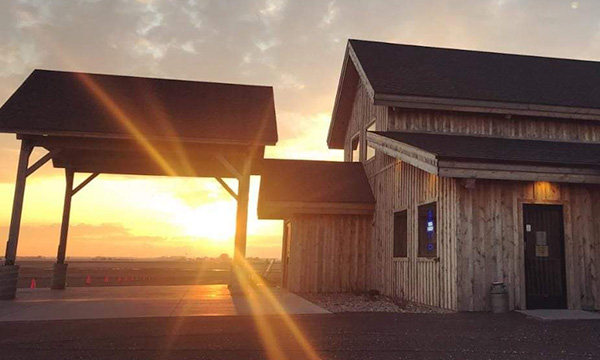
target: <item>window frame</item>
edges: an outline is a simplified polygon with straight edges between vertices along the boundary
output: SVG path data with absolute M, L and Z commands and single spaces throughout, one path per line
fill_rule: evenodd
M 432 200 L 419 204 L 416 208 L 416 245 L 418 258 L 427 259 L 434 259 L 438 258 L 438 220 L 439 216 L 438 211 L 437 200 Z M 422 220 L 421 209 L 425 208 L 433 206 L 434 211 L 433 216 L 433 242 L 428 241 L 426 237 L 428 223 L 427 218 L 423 223 Z M 425 244 L 434 243 L 434 250 L 432 251 L 427 250 L 427 245 L 422 246 L 424 240 Z
M 368 129 L 372 126 L 375 126 L 375 131 L 376 129 L 377 120 L 378 119 L 374 118 L 365 126 L 365 162 L 371 161 L 375 159 L 376 153 L 376 149 L 372 147 L 369 146 L 367 141 L 366 138 L 366 133 L 369 131 L 373 131 Z M 369 152 L 369 148 L 373 150 L 373 156 L 369 158 L 368 156 Z
M 358 132 L 352 136 L 350 146 L 351 144 L 350 151 L 350 161 L 353 162 L 361 162 L 361 148 L 360 144 L 361 140 L 360 132 Z M 357 154 L 357 158 L 355 161 L 354 156 L 356 150 Z M 356 148 L 355 150 L 354 146 L 356 140 Z
M 392 255 L 393 259 L 405 259 L 409 258 L 410 251 L 409 250 L 409 236 L 408 236 L 410 224 L 409 223 L 409 209 L 405 208 L 396 210 L 392 213 L 393 219 L 393 240 Z M 397 243 L 397 233 L 398 235 L 397 228 L 396 217 L 404 212 L 405 223 L 404 234 L 404 246 L 403 250 L 404 250 L 403 254 L 397 255 L 396 247 Z

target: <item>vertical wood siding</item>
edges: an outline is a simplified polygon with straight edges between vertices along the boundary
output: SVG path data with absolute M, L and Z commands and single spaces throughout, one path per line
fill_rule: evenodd
M 454 209 L 456 205 L 456 181 L 452 179 L 442 179 L 378 152 L 372 160 L 363 163 L 377 202 L 373 226 L 372 239 L 368 242 L 367 262 L 369 266 L 368 288 L 378 290 L 387 295 L 398 297 L 406 300 L 449 309 L 455 309 L 457 305 L 456 266 L 456 225 Z M 361 152 L 365 151 L 364 129 L 375 118 L 377 131 L 391 130 L 389 108 L 382 106 L 374 106 L 364 86 L 360 83 L 355 96 L 353 111 L 346 136 L 345 161 L 351 161 L 351 140 L 357 132 L 363 134 L 361 141 Z M 438 212 L 437 236 L 438 246 L 438 259 L 418 258 L 417 225 L 417 205 L 437 200 Z M 408 258 L 393 259 L 393 213 L 404 209 L 408 209 Z
M 371 238 L 372 216 L 346 215 L 295 215 L 291 220 L 292 237 L 288 240 L 291 244 L 288 278 L 288 290 L 295 292 L 336 292 L 359 291 L 367 290 L 368 268 L 367 260 L 370 250 L 367 244 Z
M 600 142 L 600 123 L 596 121 L 581 121 L 570 119 L 537 118 L 527 117 L 513 117 L 509 119 L 504 115 L 491 114 L 460 113 L 444 111 L 397 109 L 389 113 L 389 131 L 407 131 L 470 135 L 481 135 L 497 137 L 535 139 L 563 141 Z
M 506 181 L 478 181 L 474 190 L 464 189 L 456 179 L 436 177 L 378 152 L 373 160 L 363 162 L 377 201 L 371 240 L 367 244 L 365 256 L 367 269 L 366 288 L 379 290 L 385 294 L 404 298 L 407 300 L 454 310 L 482 311 L 489 310 L 489 291 L 492 281 L 502 280 L 509 285 L 509 300 L 511 308 L 525 308 L 524 259 L 522 228 L 522 201 L 564 203 L 568 304 L 570 308 L 600 308 L 600 191 L 598 186 L 516 182 Z M 359 83 L 345 141 L 345 161 L 351 161 L 351 139 L 357 133 L 361 133 L 361 152 L 365 152 L 364 128 L 375 118 L 377 131 L 409 131 L 566 141 L 600 142 L 600 126 L 598 122 L 524 117 L 508 118 L 504 115 L 463 113 L 421 110 L 393 109 L 383 106 L 374 106 L 364 86 Z M 430 201 L 438 201 L 438 261 L 417 257 L 416 214 L 418 205 Z M 409 209 L 409 254 L 407 258 L 393 259 L 393 212 Z
M 380 171 L 370 175 L 377 201 L 374 225 L 374 240 L 372 244 L 372 252 L 375 256 L 376 271 L 372 278 L 373 287 L 386 294 L 406 300 L 449 309 L 456 309 L 456 222 L 454 218 L 456 201 L 456 183 L 454 179 L 441 178 L 423 171 L 403 162 L 395 161 Z M 438 258 L 418 258 L 418 205 L 437 201 L 437 230 L 436 228 Z M 408 216 L 408 256 L 404 258 L 393 258 L 393 213 L 406 209 Z M 380 159 L 382 154 L 377 155 Z
M 525 309 L 524 246 L 522 208 L 523 203 L 563 204 L 565 240 L 565 255 L 568 307 L 574 309 L 600 309 L 600 270 L 597 265 L 600 260 L 600 204 L 600 185 L 557 184 L 542 182 L 526 182 L 478 180 L 474 189 L 458 188 L 458 220 L 457 224 L 458 238 L 458 290 L 459 300 L 458 311 L 485 311 L 490 309 L 490 288 L 493 281 L 504 281 L 509 290 L 509 304 L 511 309 Z

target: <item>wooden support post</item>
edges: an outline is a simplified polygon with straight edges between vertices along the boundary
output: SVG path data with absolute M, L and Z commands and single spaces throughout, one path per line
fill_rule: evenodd
M 247 235 L 248 209 L 250 181 L 250 164 L 248 160 L 243 169 L 238 179 L 236 222 L 235 243 L 231 280 L 229 286 L 231 294 L 239 294 L 243 292 L 244 282 L 250 279 L 245 268 L 246 245 Z
M 57 259 L 57 263 L 64 264 L 66 256 L 66 249 L 68 233 L 69 225 L 71 204 L 73 192 L 74 172 L 69 169 L 65 169 L 66 181 L 66 185 L 64 203 L 62 221 L 61 225 L 60 240 L 58 250 Z
M 234 259 L 234 263 L 238 263 L 245 258 L 246 250 L 247 225 L 248 217 L 249 188 L 250 184 L 250 174 L 245 172 L 239 180 L 237 199 L 236 224 Z
M 74 194 L 73 190 L 74 172 L 69 169 L 65 169 L 66 180 L 66 184 L 62 219 L 60 237 L 57 256 L 57 261 L 53 267 L 53 274 L 51 284 L 51 289 L 61 290 L 65 289 L 68 264 L 65 264 L 68 233 L 72 198 Z
M 15 265 L 20 227 L 23 205 L 26 181 L 29 159 L 34 147 L 23 139 L 21 147 L 18 164 L 12 213 L 8 239 L 6 247 L 5 260 L 5 265 L 0 268 L 0 299 L 5 300 L 15 299 L 18 279 L 19 265 Z
M 21 148 L 19 157 L 12 212 L 8 238 L 5 256 L 5 266 L 15 265 L 17 250 L 23 205 L 26 181 L 29 159 L 34 147 L 24 140 L 21 142 Z

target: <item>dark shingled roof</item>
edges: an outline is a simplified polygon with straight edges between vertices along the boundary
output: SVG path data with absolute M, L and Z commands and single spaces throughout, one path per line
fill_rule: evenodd
M 494 112 L 527 116 L 551 116 L 561 118 L 600 119 L 600 62 L 441 48 L 357 40 L 349 40 L 327 142 L 330 148 L 343 149 L 345 136 L 352 110 L 357 84 L 360 80 L 366 85 L 374 104 L 381 105 L 457 111 L 471 111 Z
M 394 132 L 373 132 L 379 135 L 413 146 L 433 154 L 440 160 L 455 160 L 497 162 L 528 163 L 574 166 L 600 166 L 600 144 L 531 140 L 526 140 L 472 136 L 443 135 L 422 133 Z
M 112 103 L 148 138 L 173 139 L 183 141 L 237 143 L 276 144 L 277 134 L 273 91 L 270 87 L 147 78 L 40 70 L 35 70 L 0 109 L 0 132 L 58 135 L 89 136 L 115 138 L 132 138 L 130 133 L 107 104 Z M 110 99 L 103 101 L 91 88 L 99 89 Z
M 393 95 L 405 95 L 463 99 L 588 108 L 600 108 L 600 62 L 574 60 L 439 48 L 356 40 L 349 40 L 351 45 L 375 93 Z
M 374 204 L 375 200 L 362 164 L 357 162 L 344 162 L 322 161 L 294 160 L 264 159 L 260 170 L 261 178 L 258 205 L 259 217 L 265 218 L 260 213 L 265 213 L 264 208 L 267 202 L 288 202 L 311 204 L 335 203 L 354 204 Z

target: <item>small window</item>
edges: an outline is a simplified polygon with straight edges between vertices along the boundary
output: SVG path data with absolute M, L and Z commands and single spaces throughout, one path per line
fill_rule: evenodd
M 407 235 L 408 227 L 407 210 L 394 213 L 394 241 L 393 254 L 394 258 L 407 257 Z
M 357 134 L 353 137 L 352 142 L 352 161 L 355 162 L 359 162 L 360 160 L 360 141 L 359 134 Z
M 435 202 L 432 203 L 418 206 L 418 240 L 419 244 L 418 253 L 419 257 L 437 257 L 437 206 Z
M 366 160 L 372 159 L 375 155 L 375 149 L 370 146 L 367 143 L 366 152 Z M 373 120 L 366 129 L 367 133 L 368 132 L 376 131 L 376 122 L 377 121 Z

